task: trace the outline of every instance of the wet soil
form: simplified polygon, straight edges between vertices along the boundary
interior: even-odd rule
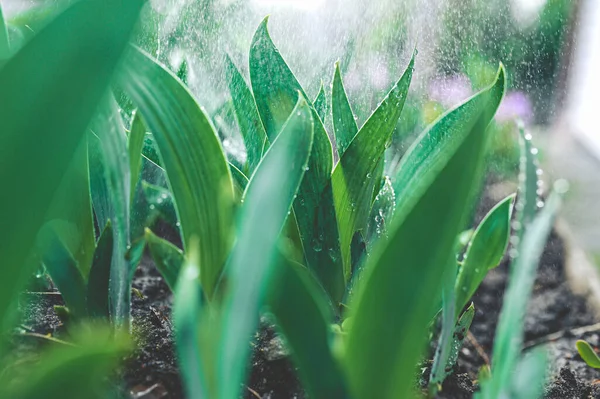
[[[564,246],[562,240],[556,233],[552,233],[544,251],[525,323],[525,341],[528,348],[544,344],[550,352],[549,370],[551,377],[544,396],[548,399],[600,398],[600,385],[595,384],[600,372],[587,367],[579,357],[574,344],[577,339],[585,339],[594,346],[600,345],[600,327],[584,328],[599,321],[586,303],[585,298],[573,294],[567,284],[564,269]],[[133,334],[137,349],[127,360],[119,378],[123,382],[122,393],[124,398],[148,399],[183,398],[183,392],[173,348],[173,327],[170,321],[172,295],[148,256],[144,257],[134,277],[132,301]],[[454,372],[446,381],[438,398],[449,399],[471,398],[477,387],[477,375],[481,367],[489,363],[493,345],[493,339],[508,275],[508,261],[504,260],[498,267],[490,272],[473,298],[476,312],[469,336],[462,350]],[[305,398],[285,347],[272,328],[263,320],[254,345],[254,353],[248,385],[244,398]],[[47,293],[25,293],[21,296],[22,320],[14,335],[13,342],[16,354],[39,351],[40,347],[52,343],[42,336],[64,337],[68,334],[52,306],[63,304],[59,294],[51,290]],[[497,199],[486,198],[476,214],[483,215],[491,208]]]

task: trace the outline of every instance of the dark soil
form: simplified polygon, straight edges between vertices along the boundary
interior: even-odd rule
[[[526,345],[543,344],[549,348],[551,355],[550,373],[552,377],[546,392],[546,399],[600,398],[600,386],[595,385],[595,380],[600,377],[600,373],[587,367],[577,354],[574,343],[577,338],[584,338],[593,345],[600,345],[600,329],[583,333],[573,329],[594,324],[597,320],[583,298],[572,293],[567,285],[564,269],[564,253],[562,240],[554,232],[550,237],[543,255],[525,323]],[[126,361],[122,375],[125,397],[142,399],[183,398],[182,387],[174,354],[172,326],[170,320],[172,298],[169,289],[154,267],[150,258],[145,255],[135,275],[132,299],[133,329],[137,351]],[[490,272],[473,298],[476,312],[470,335],[461,351],[454,374],[447,379],[438,398],[449,399],[471,398],[477,387],[477,375],[481,367],[489,362],[493,345],[493,339],[508,275],[508,263],[505,259],[500,266]],[[255,345],[250,376],[245,398],[305,398],[284,346],[271,327],[263,320]],[[22,352],[34,352],[51,342],[39,335],[49,335],[60,338],[67,335],[52,306],[62,304],[60,296],[55,292],[43,294],[27,293],[21,296],[22,321],[14,336],[15,358]],[[482,215],[493,206],[494,201],[487,197],[477,214]]]

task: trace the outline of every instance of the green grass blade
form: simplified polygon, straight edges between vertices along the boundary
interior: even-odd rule
[[[332,185],[338,224],[345,277],[347,281],[350,277],[350,246],[355,232],[365,228],[372,205],[374,182],[377,180],[374,173],[390,141],[403,107],[412,77],[414,62],[414,54],[407,68],[399,80],[349,144],[339,162],[336,166],[332,176]]]
[[[104,399],[108,397],[112,397],[108,377],[113,373],[119,362],[130,350],[128,339],[125,335],[112,336],[107,327],[95,324],[82,326],[81,332],[75,334],[77,341],[73,344],[59,345],[51,347],[44,352],[35,364],[27,362],[17,367],[15,372],[24,374],[27,378],[11,378],[4,377],[0,391],[0,396],[8,398],[19,399],[57,398],[66,399]]]
[[[131,294],[131,270],[133,266],[127,260],[125,256],[130,243],[130,191],[130,175],[126,133],[114,97],[110,96],[99,108],[99,112],[91,126],[91,130],[98,138],[98,150],[102,165],[105,184],[102,195],[108,196],[101,201],[108,207],[107,214],[112,226],[114,243],[111,261],[110,296],[111,315],[117,326],[129,327]],[[105,215],[102,219],[98,218],[99,222],[104,225],[108,222]]]
[[[4,264],[0,277],[0,316],[5,315],[11,299],[20,291],[30,271],[23,266],[37,232],[44,220],[49,203],[68,167],[74,153],[107,87],[134,25],[143,2],[138,0],[126,1],[109,0],[78,2],[54,19],[5,64],[0,72],[0,119],[2,123],[2,134],[0,138],[0,180],[11,195],[2,197],[0,219],[5,226],[13,226],[0,232],[0,251]]]
[[[456,318],[460,314],[483,280],[489,270],[497,266],[502,259],[508,245],[510,234],[510,224],[514,195],[510,195],[497,204],[485,217],[477,228],[469,244],[461,267],[456,280]]]
[[[106,225],[99,239],[95,250],[87,287],[87,298],[88,314],[93,317],[102,318],[109,321],[110,312],[109,301],[110,277],[110,270],[112,262],[114,240],[112,226],[110,220]]]
[[[343,84],[339,62],[336,62],[332,90],[332,113],[333,123],[338,153],[341,158],[358,131],[358,127]]]
[[[273,272],[278,240],[303,177],[312,146],[313,134],[311,111],[307,103],[301,98],[281,132],[269,149],[248,185],[240,217],[240,227],[236,245],[231,254],[228,265],[227,295],[225,299],[223,311],[222,337],[220,347],[221,358],[218,365],[220,386],[220,397],[224,399],[237,399],[243,381],[250,349],[249,343],[258,323],[259,310],[265,299],[267,284]]]
[[[453,128],[459,142],[441,142],[433,154],[442,153],[444,161],[420,173],[422,185],[410,208],[398,208],[389,231],[389,239],[379,244],[369,259],[350,305],[353,322],[348,337],[344,359],[348,379],[354,398],[405,398],[411,396],[414,369],[422,350],[431,314],[437,303],[443,277],[444,267],[453,260],[455,243],[468,214],[473,196],[483,171],[484,150],[486,146],[486,128],[499,104],[505,87],[504,71],[502,67],[494,84],[476,96],[485,99],[483,107],[471,108],[470,113],[460,115],[478,122],[466,126],[456,118],[456,110],[447,113],[436,125]],[[439,128],[434,126],[421,137],[421,141],[412,148],[413,153],[427,147],[428,133]],[[404,158],[413,159],[414,155],[409,153]],[[426,162],[428,157],[418,157]]]
[[[140,116],[136,113],[134,116],[129,135],[127,145],[129,157],[130,177],[130,190],[131,196],[130,200],[133,202],[136,189],[140,176],[142,164],[142,148],[143,148],[146,131],[145,127]]]
[[[55,285],[58,289],[70,312],[75,318],[84,318],[87,314],[86,287],[84,279],[80,271],[74,258],[51,225],[46,225],[40,232],[38,236],[39,246],[43,252],[42,259],[47,271]]]
[[[0,60],[7,60],[10,56],[11,52],[10,47],[10,43],[8,33],[8,29],[2,8],[2,6],[0,3]]]
[[[174,245],[152,233],[151,229],[146,229],[145,239],[157,269],[161,274],[172,291],[176,291],[176,285],[179,277],[180,271],[184,263],[184,256],[182,251]]]
[[[580,356],[585,362],[589,366],[596,369],[600,369],[600,358],[591,346],[590,344],[583,340],[578,340],[576,343],[576,347],[578,352]]]
[[[286,340],[298,369],[298,372],[309,397],[319,399],[347,398],[342,372],[331,350],[332,333],[331,325],[334,321],[334,313],[326,293],[306,267],[293,262],[282,260],[275,283],[271,285],[267,301],[270,310],[276,318],[276,323]]]
[[[313,103],[315,109],[319,117],[323,123],[325,123],[327,115],[329,111],[329,104],[328,104],[324,86],[323,81],[321,81],[320,89]]]
[[[492,377],[482,387],[481,393],[483,398],[497,398],[508,392],[512,383],[512,377],[518,362],[523,340],[523,321],[534,282],[538,263],[555,217],[561,204],[560,194],[553,192],[544,208],[528,227],[518,248],[518,255],[511,267],[511,273],[509,283],[504,296],[504,301],[495,337],[492,365]]]
[[[241,199],[249,181],[248,177],[233,164],[229,164],[232,177],[234,183],[234,187],[236,196],[236,199],[241,200]]]
[[[268,144],[267,136],[258,112],[254,98],[250,89],[244,78],[231,59],[227,55],[226,60],[227,65],[226,69],[229,88],[232,98],[237,121],[246,147],[248,163],[247,168],[247,173],[250,177],[259,163]]]
[[[231,245],[231,223],[234,199],[232,180],[226,158],[211,122],[185,86],[169,71],[140,50],[134,48],[129,54],[120,82],[136,105],[146,125],[153,135],[160,151],[161,163],[166,172],[174,198],[183,236],[184,248],[194,236],[199,240],[201,276],[203,289],[208,298],[212,297],[217,279],[224,264]]]
[[[456,363],[458,359],[459,353],[467,336],[467,334],[474,318],[475,313],[475,309],[472,303],[461,316],[456,324],[453,334],[451,349],[444,369],[446,373],[445,377],[448,377],[452,373],[453,367]]]
[[[333,194],[330,182],[333,159],[331,143],[319,116],[316,111],[311,109],[314,126],[314,140],[307,171],[294,204],[294,212],[307,264],[318,276],[325,288],[336,302],[340,302],[344,292],[344,285],[337,225],[333,200]],[[300,96],[309,101],[304,91],[269,36],[267,28],[268,17],[265,19],[255,33],[250,53],[250,75],[257,106],[268,136],[271,141],[276,137]]]
[[[200,275],[199,256],[196,242],[191,242],[188,257],[184,264],[180,264],[182,270],[176,284],[174,293],[173,321],[176,333],[175,339],[179,363],[182,374],[182,379],[187,397],[200,399],[208,398],[207,376],[204,370],[200,347],[200,321],[202,312],[203,298],[200,282]]]

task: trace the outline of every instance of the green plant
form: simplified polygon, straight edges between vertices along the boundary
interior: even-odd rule
[[[462,249],[456,242],[466,222],[482,171],[487,127],[504,93],[504,69],[500,68],[494,84],[443,115],[423,133],[405,155],[393,180],[383,176],[382,160],[402,108],[412,73],[412,64],[362,128],[357,127],[337,67],[334,79],[331,107],[340,162],[333,166],[332,146],[322,122],[327,103],[321,90],[313,105],[268,36],[265,19],[254,36],[250,57],[251,89],[230,59],[227,68],[235,113],[248,150],[248,162],[242,170],[228,166],[210,122],[180,80],[138,50],[133,50],[121,81],[155,138],[183,231],[184,252],[146,229],[146,243],[169,286],[175,290],[175,323],[179,331],[177,343],[189,397],[236,397],[243,380],[249,341],[263,305],[269,308],[293,352],[308,392],[315,397],[396,397],[410,394],[413,369],[421,354],[424,333],[442,301],[444,325],[436,361],[440,371],[456,361],[457,350],[474,315],[473,307],[462,310],[488,270],[498,264],[507,246],[513,196],[508,197],[491,210],[468,242],[465,258],[457,265],[456,256]],[[291,130],[297,130],[295,139],[312,136],[312,145],[295,143],[297,153],[288,153]],[[298,179],[298,185],[280,191],[283,171]],[[435,387],[443,381],[446,373],[435,372],[431,385]],[[238,206],[236,229],[225,223],[234,217]],[[293,161],[307,150],[307,161]],[[218,247],[231,254],[215,257]],[[195,179],[203,179],[203,191],[196,187]],[[375,373],[370,364],[386,365]],[[398,259],[407,265],[403,268],[396,265]]]

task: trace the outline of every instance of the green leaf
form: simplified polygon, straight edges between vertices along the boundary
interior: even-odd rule
[[[220,346],[220,360],[218,365],[220,389],[220,397],[224,399],[238,398],[241,385],[244,379],[250,348],[249,343],[258,323],[259,311],[264,301],[268,282],[273,272],[278,240],[303,177],[311,149],[313,137],[311,110],[306,102],[301,98],[281,132],[268,150],[248,185],[240,215],[240,227],[236,244],[229,259],[227,289],[223,310],[222,336]]]
[[[8,33],[8,29],[2,8],[0,3],[0,60],[6,60],[10,57],[11,53],[10,44]]]
[[[340,63],[336,61],[332,89],[332,111],[333,123],[337,147],[338,153],[341,158],[357,133],[358,128],[354,114],[351,107],[344,87],[340,69]],[[402,107],[399,108],[398,112],[400,112]]]
[[[203,298],[200,282],[200,272],[198,248],[198,242],[190,241],[187,260],[179,266],[182,270],[176,284],[170,285],[174,289],[174,297],[173,320],[175,327],[175,340],[179,364],[186,393],[188,398],[208,398],[207,376],[204,369],[199,341],[201,316],[202,312]],[[152,244],[153,240],[149,240],[150,249],[156,248],[156,243]],[[147,229],[147,236],[151,233]]]
[[[455,258],[451,257],[447,267],[444,271],[442,291],[442,328],[438,340],[438,345],[435,352],[434,359],[429,382],[430,388],[430,392],[437,393],[438,385],[442,384],[447,374],[446,367],[451,355],[454,331],[455,329],[455,316],[456,310],[455,285],[457,269],[457,263]]]
[[[467,336],[470,327],[474,318],[475,312],[474,304],[470,305],[461,316],[456,324],[453,334],[450,354],[447,360],[445,368],[446,376],[447,377],[451,374],[453,366],[455,365],[458,359],[459,353]]]
[[[73,257],[83,277],[87,281],[92,261],[95,243],[91,198],[89,186],[89,177],[87,141],[83,139],[74,154],[68,169],[55,193],[49,210],[46,215],[46,219],[53,222],[59,236],[66,248]]]
[[[179,79],[186,85],[187,85],[188,71],[188,64],[186,60],[183,60],[181,63],[176,75],[178,79]]]
[[[34,364],[27,362],[17,367],[15,372],[24,374],[18,378],[4,377],[0,391],[0,396],[21,399],[55,398],[74,399],[86,398],[93,399],[103,399],[111,396],[108,377],[113,373],[119,362],[130,351],[130,346],[127,336],[110,334],[108,327],[96,324],[91,325],[84,325],[79,333],[75,333],[76,345],[66,344],[49,347]]]
[[[173,197],[170,191],[165,188],[151,184],[145,181],[142,181],[142,189],[151,214],[156,213],[166,222],[170,224],[173,228],[178,229],[177,225],[178,221],[174,203],[173,202]]]
[[[249,181],[248,177],[234,165],[230,163],[229,165],[232,177],[234,183],[234,187],[237,199],[241,200],[241,199]]]
[[[583,340],[578,340],[576,343],[576,347],[579,354],[586,364],[591,367],[596,369],[600,369],[600,358],[594,350],[589,343]]]
[[[0,277],[0,317],[6,316],[9,303],[22,288],[31,270],[23,266],[39,229],[43,223],[50,201],[66,171],[89,123],[107,87],[134,25],[143,2],[136,0],[126,2],[111,0],[78,2],[54,19],[5,64],[0,71],[0,117],[2,123],[2,134],[0,138],[0,179],[11,195],[3,196],[0,215],[3,225],[12,227],[0,233],[0,252],[4,265]]]
[[[227,67],[226,71],[229,88],[232,98],[237,121],[247,150],[248,168],[247,172],[250,177],[259,163],[265,150],[268,146],[267,136],[258,112],[254,98],[250,89],[244,78],[228,55],[226,58]]]
[[[298,196],[294,204],[294,212],[307,264],[316,274],[335,302],[340,302],[343,296],[345,285],[342,272],[340,249],[337,225],[333,203],[333,195],[330,183],[333,158],[331,143],[324,127],[316,111],[311,109],[314,126],[314,140],[306,175],[298,192]],[[257,106],[268,136],[271,141],[276,137],[300,96],[309,102],[307,96],[271,39],[267,29],[268,18],[265,18],[254,35],[250,53],[250,76]]]
[[[485,217],[477,228],[470,242],[464,257],[463,263],[456,279],[456,318],[460,314],[483,280],[489,270],[497,266],[502,259],[508,245],[510,234],[510,222],[514,195],[510,195],[498,203]]]
[[[95,250],[87,287],[87,300],[88,314],[93,317],[103,318],[108,320],[110,315],[109,300],[110,274],[110,269],[112,261],[114,241],[112,225],[109,219],[99,239]]]
[[[495,83],[475,96],[466,104],[481,103],[478,107],[463,105],[447,113],[434,125],[428,129],[405,157],[410,160],[418,159],[430,167],[418,171],[421,183],[413,194],[411,206],[398,208],[388,234],[388,240],[379,244],[369,259],[355,293],[351,299],[350,306],[353,323],[347,338],[344,360],[352,395],[356,398],[408,398],[413,388],[413,372],[422,350],[430,317],[439,300],[444,268],[455,258],[454,249],[455,243],[471,207],[473,196],[482,175],[486,139],[485,130],[501,100],[505,85],[504,71],[501,66]],[[457,141],[438,143],[436,147],[428,142],[431,134],[441,128],[453,133]],[[421,154],[428,147],[434,152]],[[414,168],[413,163],[405,163],[405,167]]]
[[[176,292],[176,284],[178,280],[181,269],[184,263],[184,256],[182,251],[174,245],[152,233],[151,229],[146,229],[145,238],[152,257],[158,270],[161,274],[172,291]]]
[[[282,260],[274,280],[277,283],[271,285],[267,301],[270,310],[276,318],[276,323],[284,337],[298,368],[298,372],[310,398],[324,399],[347,398],[343,376],[337,362],[333,355],[331,345],[333,339],[331,325],[334,321],[334,313],[326,293],[307,268],[292,261]]]
[[[531,223],[535,216],[538,208],[538,178],[537,153],[537,149],[533,147],[531,134],[525,132],[522,126],[519,128],[520,148],[520,160],[519,185],[518,196],[515,208],[517,213],[516,217],[517,225],[516,223],[517,237],[522,238],[526,227]]]
[[[346,281],[350,279],[350,245],[355,232],[366,227],[367,222],[372,203],[375,178],[374,173],[390,141],[404,104],[407,95],[413,72],[415,55],[414,54],[404,74],[369,118],[348,146],[332,174],[332,184],[339,231],[344,270]]]
[[[61,240],[56,230],[51,224],[47,224],[41,230],[38,236],[38,242],[43,254],[42,259],[47,271],[55,285],[58,289],[70,312],[75,318],[84,318],[87,314],[86,287],[83,276],[77,266],[77,262]]]
[[[499,398],[510,389],[513,374],[518,363],[523,341],[523,321],[535,279],[537,266],[555,217],[561,203],[560,194],[555,191],[551,195],[544,208],[528,227],[518,248],[518,256],[514,259],[507,289],[504,295],[504,301],[496,333],[492,361],[492,378],[482,385],[481,398]]]
[[[369,251],[372,250],[376,242],[381,238],[387,236],[387,231],[388,225],[393,218],[396,203],[395,202],[395,195],[391,181],[387,175],[384,179],[383,185],[374,200],[369,218],[369,221],[366,234],[366,241]]]
[[[152,133],[160,151],[161,163],[166,172],[175,203],[183,237],[184,249],[193,237],[199,239],[201,276],[204,293],[211,299],[219,275],[224,264],[231,245],[231,223],[234,199],[233,186],[228,164],[218,138],[209,119],[184,85],[169,71],[140,50],[134,48],[129,54],[120,77],[120,83],[136,105],[146,125]]]
[[[142,149],[144,145],[146,130],[140,116],[136,113],[133,118],[131,129],[128,139],[127,147],[128,147],[130,171],[130,190],[131,196],[130,200],[133,202],[137,184],[139,180],[142,164]]]
[[[329,104],[327,103],[327,99],[324,87],[323,81],[321,81],[320,88],[316,98],[313,102],[314,107],[319,117],[324,124],[328,113],[329,109]]]
[[[91,126],[91,130],[98,138],[96,144],[100,146],[93,151],[99,152],[103,171],[105,186],[102,190],[102,203],[107,207],[105,216],[98,219],[102,226],[107,223],[106,216],[110,219],[113,231],[113,255],[111,259],[110,284],[109,293],[110,297],[111,315],[117,326],[129,327],[131,295],[131,277],[133,265],[128,262],[125,256],[130,243],[130,173],[126,133],[118,110],[118,106],[112,94],[100,106],[96,117]]]

